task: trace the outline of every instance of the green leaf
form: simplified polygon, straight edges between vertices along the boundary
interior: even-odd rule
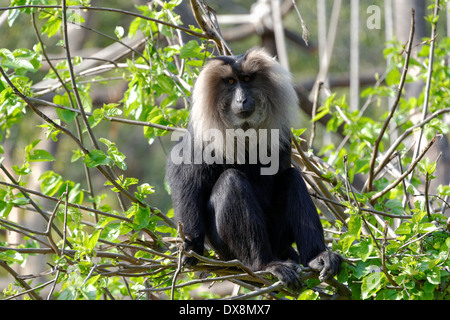
[[[413,213],[412,220],[411,218],[412,223],[418,223],[426,216],[426,212],[424,211],[420,211],[418,212],[414,214]]]
[[[107,241],[113,241],[117,239],[119,237],[121,229],[121,223],[110,223],[104,227],[102,232],[101,234],[101,238]]]
[[[408,222],[404,222],[396,229],[396,233],[400,235],[403,235],[410,234],[412,230],[411,225],[412,224]]]
[[[65,109],[60,108],[56,108],[56,112],[57,112],[59,118],[64,122],[69,123],[73,121],[76,118],[77,114],[76,112]],[[53,98],[53,102],[56,104],[61,105],[67,107],[71,107],[69,99],[67,93],[63,94],[65,95],[55,95]]]
[[[441,274],[439,268],[436,267],[432,269],[427,273],[427,280],[432,284],[437,285],[441,284]]]
[[[116,26],[115,30],[114,32],[117,37],[119,40],[123,38],[124,34],[124,28],[121,26]]]
[[[363,262],[367,260],[367,258],[371,255],[373,248],[371,241],[364,241],[360,243],[360,249],[358,252],[359,256]]]
[[[402,202],[398,199],[391,199],[386,202],[386,207],[390,208],[394,214],[398,215],[402,215],[403,213],[403,207]]]
[[[303,291],[298,298],[298,300],[316,300],[319,296],[320,295],[316,292],[312,290],[308,289],[308,290]]]
[[[28,157],[28,161],[32,162],[45,161],[52,161],[56,160],[50,153],[45,150],[37,149],[32,152],[34,153],[29,153],[27,159]]]
[[[393,68],[388,74],[386,77],[386,82],[388,86],[392,86],[397,85],[399,84],[401,76],[400,72],[397,68]]]
[[[13,69],[24,69],[27,71],[32,72],[36,71],[34,67],[29,61],[21,59],[16,59],[14,60],[7,60],[2,62],[2,65],[5,67]]]
[[[352,216],[351,214],[348,224],[348,233],[354,235],[356,240],[357,238],[358,240],[361,230],[362,224],[362,220],[360,216],[355,214],[353,214]]]
[[[418,227],[417,231],[420,233],[425,233],[434,231],[438,229],[433,223],[422,223],[418,225]]]
[[[56,108],[56,111],[58,116],[61,120],[62,121],[68,123],[72,122],[76,117],[77,115],[77,113],[69,110],[58,108]]]
[[[196,40],[191,40],[183,46],[180,51],[180,57],[181,59],[192,58],[196,58],[200,54],[202,50],[200,46],[197,42]]]
[[[85,154],[84,162],[87,166],[91,168],[94,167],[101,165],[108,165],[111,160],[111,158],[106,155],[103,151],[96,149],[91,151],[86,155]]]
[[[302,128],[298,129],[293,129],[292,132],[294,135],[294,136],[299,137],[308,129],[305,128]]]
[[[346,234],[343,238],[341,238],[339,242],[342,246],[342,251],[345,253],[347,253],[350,248],[355,240],[356,238],[355,236],[350,234]]]
[[[29,162],[25,162],[22,166],[23,167],[18,167],[17,165],[13,165],[12,168],[17,175],[27,175],[31,173],[33,171],[30,169],[30,165]]]
[[[16,205],[25,205],[29,203],[30,201],[29,199],[24,197],[19,197],[21,198],[17,198],[12,201],[13,204]]]
[[[103,138],[101,138],[98,140],[108,146],[108,155],[110,158],[120,169],[125,171],[127,168],[127,163],[126,165],[125,160],[126,156],[123,153],[119,152],[115,144],[107,139]]]
[[[92,252],[96,245],[100,236],[101,232],[101,230],[100,229],[96,229],[89,237],[89,239],[87,243],[87,247],[86,248],[88,252]]]
[[[48,39],[49,38],[53,36],[59,31],[62,21],[63,20],[56,16],[53,16],[42,26],[41,31],[42,34],[47,34]]]
[[[157,77],[156,84],[159,89],[158,92],[158,94],[162,94],[164,93],[169,94],[173,93],[174,89],[174,84],[173,80],[169,77],[164,75],[161,75]]]
[[[139,186],[138,187],[138,192],[144,194],[153,194],[155,191],[154,187],[148,184],[149,183],[145,183]]]
[[[6,60],[11,60],[11,61],[15,60],[15,57],[13,53],[9,50],[5,48],[1,48],[3,49],[0,49],[0,57],[2,57]]]
[[[131,23],[129,27],[128,37],[131,38],[133,38],[138,30],[143,29],[147,24],[148,23],[144,20],[140,18],[135,18]]]
[[[17,9],[12,9],[14,10],[10,10],[8,16],[7,20],[9,27],[13,27],[12,26],[19,15],[20,13],[21,12]]]
[[[45,195],[52,196],[59,190],[63,183],[63,179],[62,179],[61,175],[58,174],[52,171],[46,171],[40,176],[39,180],[42,181],[41,184],[41,190]]]
[[[384,278],[384,274],[380,272],[374,272],[363,278],[362,282],[361,291],[362,299],[366,299],[370,297],[374,294],[379,290],[381,289],[382,279]]]
[[[133,221],[134,226],[133,226],[135,230],[139,230],[146,227],[149,224],[150,220],[150,210],[148,206],[144,208],[138,205],[136,205],[134,218]]]
[[[329,109],[323,108],[321,107],[317,110],[319,111],[311,121],[313,122],[317,121],[329,113]]]
[[[13,205],[12,203],[0,200],[0,216],[4,218],[6,218],[9,214],[11,211],[13,207]]]

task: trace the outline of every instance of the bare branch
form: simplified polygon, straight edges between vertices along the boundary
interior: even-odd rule
[[[393,182],[386,187],[385,188],[385,189],[373,195],[370,200],[371,203],[374,203],[376,200],[384,195],[392,189],[396,187],[407,176],[413,171],[417,164],[423,157],[429,149],[434,143],[436,139],[436,137],[434,137],[422,151],[421,153],[403,174]]]
[[[368,178],[364,189],[368,192],[372,190],[373,181],[375,177],[374,171],[375,169],[375,162],[378,155],[378,149],[385,132],[396,110],[399,103],[401,97],[409,66],[409,62],[415,29],[415,13],[414,9],[411,9],[411,25],[410,34],[407,46],[405,60],[403,70],[398,88],[396,97],[387,119],[386,119],[374,145],[370,163]]]
[[[432,79],[434,58],[434,54],[436,38],[437,34],[436,33],[436,26],[437,22],[432,24],[432,29],[429,52],[428,68],[427,73],[427,77],[425,89],[425,93],[423,105],[422,116],[422,121],[425,119],[428,111],[428,107],[430,96],[431,83]],[[414,161],[416,157],[418,157],[419,152],[421,147],[421,143],[423,135],[423,128],[420,129],[418,138],[416,142],[412,160]],[[439,0],[436,0],[435,3],[433,17],[436,18],[439,13]],[[409,180],[413,179],[409,176]]]
[[[91,10],[96,11],[114,12],[136,17],[141,19],[150,21],[170,27],[176,29],[183,31],[188,34],[198,37],[203,38],[209,38],[208,34],[202,34],[184,27],[177,25],[172,24],[164,21],[148,17],[141,14],[136,13],[120,9],[112,8],[98,7],[72,6],[68,6],[68,8],[73,9]],[[0,7],[0,11],[19,9],[33,8],[44,9],[62,9],[62,6],[58,5],[20,5],[22,6]]]

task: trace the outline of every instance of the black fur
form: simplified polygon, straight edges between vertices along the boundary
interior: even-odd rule
[[[321,281],[339,273],[341,260],[338,255],[328,252],[325,244],[321,222],[299,171],[291,166],[291,146],[281,143],[279,153],[279,171],[273,175],[261,175],[261,163],[252,164],[218,164],[194,163],[193,159],[194,149],[202,145],[193,143],[193,127],[189,126],[187,134],[178,143],[185,147],[184,152],[191,152],[190,163],[175,164],[169,156],[166,179],[170,186],[176,220],[181,221],[186,239],[184,246],[185,251],[193,250],[202,256],[206,240],[222,259],[237,259],[253,270],[269,270],[290,288],[298,289],[300,285],[298,274],[300,269],[298,262],[320,272]],[[197,262],[195,258],[188,258],[184,261],[190,266]],[[231,59],[225,59],[224,63],[232,63]],[[292,246],[293,242],[297,247],[296,251]]]
[[[320,272],[323,280],[340,272],[340,256],[327,252],[319,217],[301,176],[297,169],[290,167],[290,149],[280,151],[280,171],[275,175],[260,175],[261,164],[228,165],[224,164],[175,164],[169,159],[167,169],[167,179],[171,188],[173,203],[177,221],[181,221],[186,239],[184,246],[185,251],[192,250],[203,255],[205,239],[222,259],[237,259],[253,270],[268,270],[272,272],[289,287],[299,289],[298,275],[296,262]],[[191,266],[197,262],[195,258],[187,258],[186,263]],[[294,242],[297,246],[298,252],[291,247]]]

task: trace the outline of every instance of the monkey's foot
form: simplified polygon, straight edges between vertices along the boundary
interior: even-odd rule
[[[287,261],[274,261],[266,266],[265,270],[271,272],[275,276],[288,288],[292,290],[297,291],[302,288],[302,284],[300,278],[300,273],[302,272],[302,268],[297,264],[293,262]]]

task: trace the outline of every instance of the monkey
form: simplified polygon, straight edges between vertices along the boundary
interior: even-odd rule
[[[253,48],[243,54],[235,56],[220,56],[209,59],[200,73],[194,85],[189,121],[186,132],[174,146],[168,158],[166,169],[166,177],[170,190],[176,221],[182,222],[185,239],[183,246],[186,252],[193,251],[202,256],[207,243],[219,257],[226,260],[237,259],[253,271],[264,270],[270,272],[289,288],[297,290],[302,286],[299,275],[304,265],[320,273],[319,279],[325,280],[339,273],[342,259],[339,255],[328,250],[325,243],[323,230],[318,213],[299,170],[291,165],[291,123],[298,118],[298,100],[289,72],[262,48]],[[193,266],[199,261],[195,258],[186,256],[182,263]]]

